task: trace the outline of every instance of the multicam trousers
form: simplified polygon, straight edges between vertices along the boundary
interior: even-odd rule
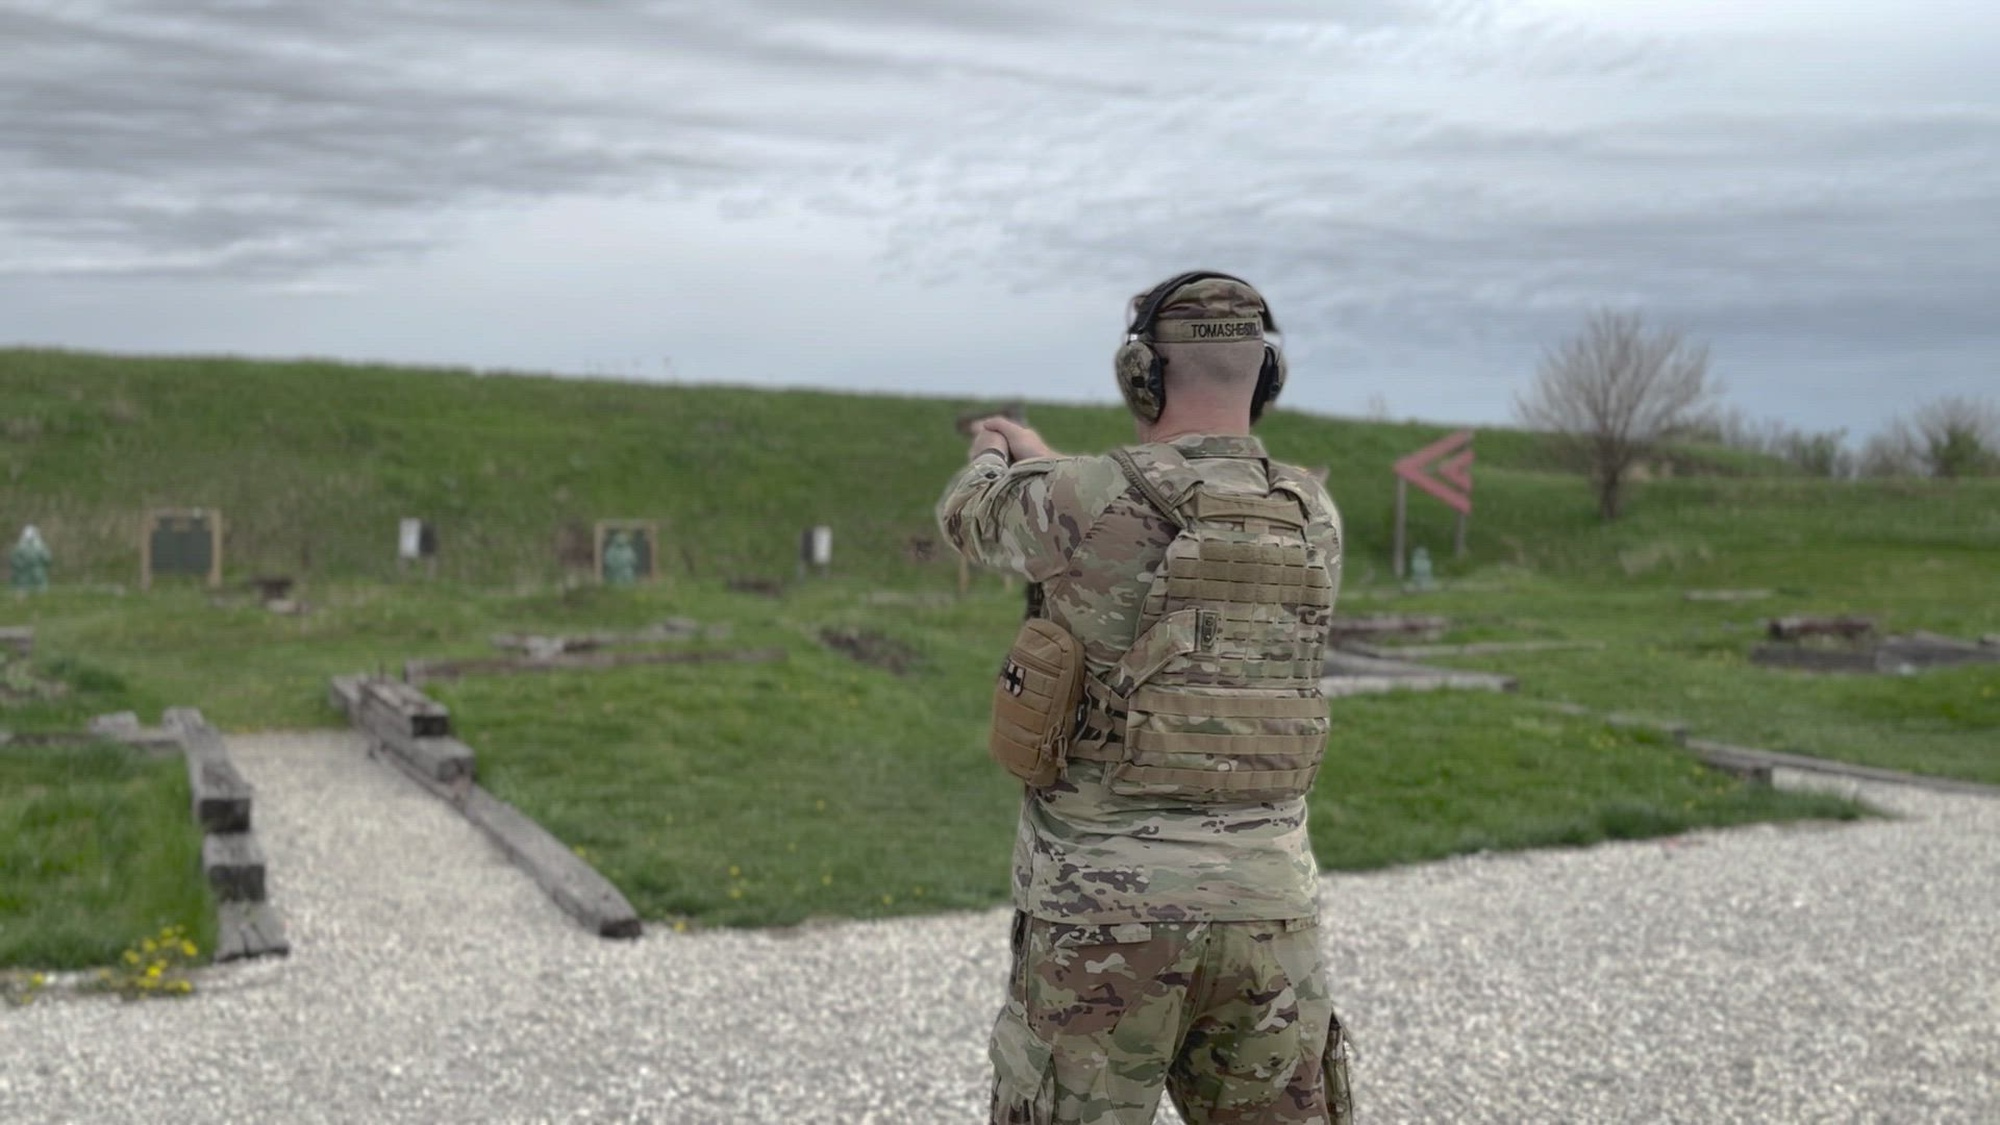
[[[1346,1038],[1328,999],[1317,933],[1312,921],[1147,923],[1088,925],[1051,922],[1016,912],[1009,999],[996,1024],[989,1051],[995,1071],[991,1113],[993,1125],[1151,1125],[1163,1087],[1190,1125],[1246,1125],[1258,1123],[1345,1125],[1352,1121]]]

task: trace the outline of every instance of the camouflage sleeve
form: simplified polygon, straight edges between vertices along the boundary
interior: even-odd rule
[[[974,562],[1024,576],[1031,581],[1045,581],[1065,570],[1070,558],[1117,491],[1106,487],[1106,459],[1094,457],[1033,458],[1006,466],[999,457],[983,456],[974,459],[951,480],[935,511],[943,536],[960,554]]]

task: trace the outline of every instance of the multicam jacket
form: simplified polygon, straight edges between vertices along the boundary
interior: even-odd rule
[[[1195,805],[1113,794],[1103,782],[1107,763],[1073,760],[1054,786],[1025,790],[1012,862],[1015,905],[1035,917],[1093,924],[1186,920],[1245,921],[1309,917],[1315,912],[1316,865],[1308,842],[1305,800]],[[1142,498],[1108,456],[1037,458],[1007,466],[998,456],[980,456],[953,479],[937,508],[946,539],[966,557],[1043,584],[1045,614],[1081,641],[1089,674],[1103,676],[1124,656],[1138,632],[1141,603],[1177,529]],[[1263,444],[1249,436],[1192,435],[1171,442],[1210,488],[1263,494],[1267,484]],[[1339,516],[1331,498],[1315,485],[1310,489],[1308,538],[1323,552],[1337,590],[1340,564]]]

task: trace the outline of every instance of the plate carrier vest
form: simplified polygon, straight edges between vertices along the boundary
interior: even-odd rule
[[[1177,528],[1141,607],[1138,637],[1107,677],[1085,676],[1086,736],[1070,748],[1068,758],[1110,762],[1105,781],[1114,793],[1207,803],[1274,801],[1300,797],[1310,789],[1323,758],[1330,718],[1320,685],[1335,594],[1323,551],[1308,540],[1308,490],[1300,476],[1265,461],[1267,491],[1262,495],[1217,491],[1204,483],[1172,445],[1156,444],[1115,451],[1112,456],[1140,496]]]

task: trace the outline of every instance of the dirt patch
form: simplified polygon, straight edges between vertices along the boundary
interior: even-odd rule
[[[747,593],[774,598],[783,597],[784,589],[782,580],[767,578],[731,578],[726,581],[726,588],[734,592]]]
[[[898,676],[905,675],[918,662],[918,654],[910,646],[873,630],[841,629],[829,627],[821,631],[821,641],[856,661],[874,667],[883,668]]]

